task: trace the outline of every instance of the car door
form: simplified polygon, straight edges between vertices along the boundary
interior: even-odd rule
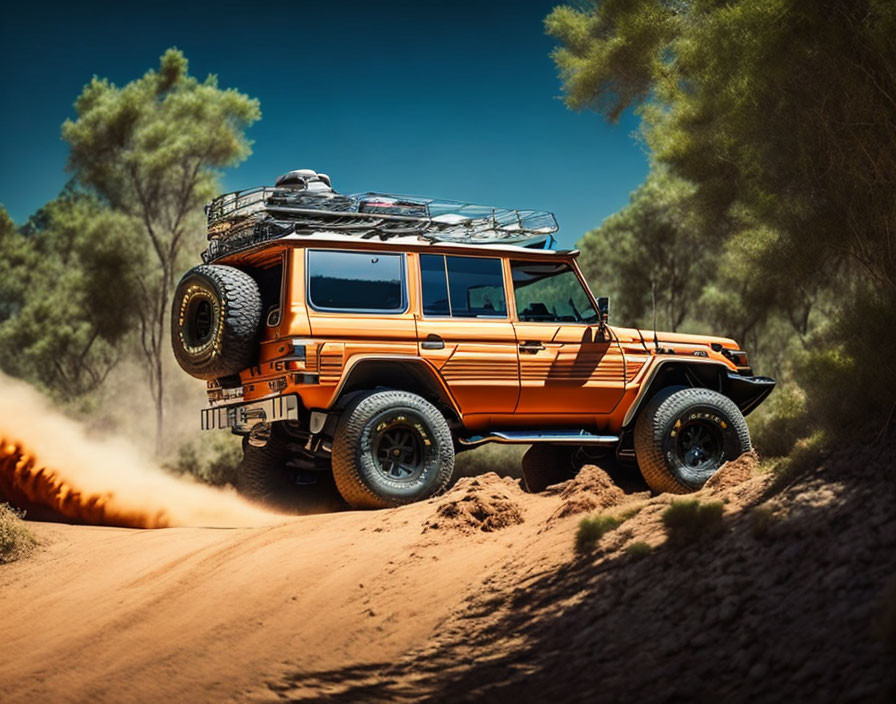
[[[615,407],[623,394],[625,383],[625,363],[619,344],[600,332],[598,313],[588,292],[576,269],[567,261],[511,260],[510,266],[516,312],[514,326],[518,342],[520,373],[520,398],[515,413],[578,416],[607,414]]]
[[[341,379],[352,358],[359,355],[416,357],[417,353],[416,327],[408,296],[406,270],[406,254],[373,250],[307,249],[306,254],[306,297],[308,304],[308,317],[312,336],[323,341],[318,353],[321,385],[336,385]]]
[[[502,260],[497,257],[462,256],[421,253],[418,257],[420,275],[421,303],[417,326],[419,354],[432,363],[441,374],[465,417],[481,414],[487,415],[514,412],[519,396],[519,378],[516,334],[508,312]]]

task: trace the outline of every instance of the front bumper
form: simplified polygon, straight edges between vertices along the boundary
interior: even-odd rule
[[[772,378],[757,376],[748,376],[731,372],[727,372],[727,395],[734,401],[745,417],[754,409],[770,394],[776,385],[776,381]]]
[[[208,430],[230,428],[234,429],[238,432],[248,432],[257,424],[288,420],[296,421],[300,420],[300,401],[296,393],[252,402],[227,405],[201,410],[201,430]]]

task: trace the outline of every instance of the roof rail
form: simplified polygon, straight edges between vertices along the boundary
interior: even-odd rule
[[[291,234],[313,235],[322,231],[383,240],[398,236],[418,236],[422,241],[470,244],[518,244],[526,246],[550,246],[558,226],[553,214],[546,211],[505,209],[459,202],[373,192],[344,195],[323,187],[321,182],[298,178],[274,187],[264,186],[220,195],[206,206],[209,246],[203,256],[205,262]]]

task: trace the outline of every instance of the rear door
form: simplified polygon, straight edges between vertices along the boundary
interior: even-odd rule
[[[618,343],[599,335],[598,313],[577,271],[567,261],[548,261],[542,260],[510,260],[516,312],[515,330],[518,341],[521,385],[517,414],[598,415],[609,413],[621,399],[625,384],[625,363]]]
[[[436,254],[420,254],[421,314],[417,322],[417,334],[421,356],[430,361],[441,373],[464,415],[510,413],[514,412],[519,396],[519,378],[516,336],[508,311],[503,264],[499,257],[460,256]]]
[[[412,357],[417,355],[416,328],[407,290],[407,255],[403,253],[357,250],[309,249],[306,253],[306,294],[310,327],[313,336],[325,341],[318,352],[321,385],[334,385],[339,382],[350,359],[355,355],[392,356],[398,355]]]

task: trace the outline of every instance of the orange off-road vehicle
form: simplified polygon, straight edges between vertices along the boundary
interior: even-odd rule
[[[637,330],[608,325],[608,299],[593,297],[577,265],[575,251],[549,249],[557,224],[551,213],[500,209],[375,193],[346,196],[332,191],[328,176],[303,169],[281,177],[274,186],[222,195],[207,207],[210,244],[202,264],[189,271],[178,284],[173,304],[172,337],[175,355],[185,372],[207,381],[210,407],[202,411],[203,429],[228,428],[245,436],[240,490],[262,501],[333,482],[348,505],[386,508],[426,498],[443,491],[452,477],[455,453],[489,442],[532,444],[523,461],[524,484],[531,492],[540,490],[602,454],[636,462],[653,490],[681,493],[696,490],[724,463],[751,448],[745,417],[772,391],[774,380],[753,375],[745,352],[731,339]]]

